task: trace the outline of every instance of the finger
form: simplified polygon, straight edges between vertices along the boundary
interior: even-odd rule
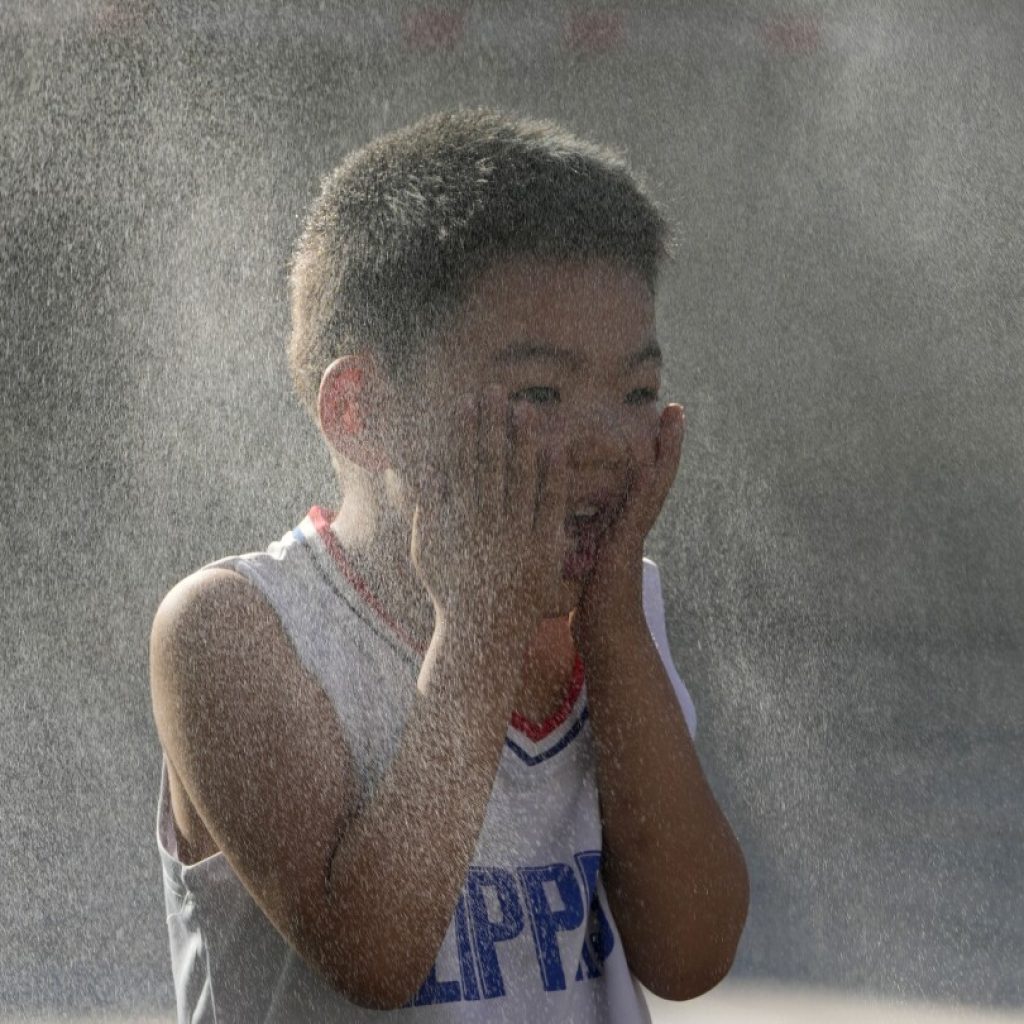
[[[424,454],[423,462],[416,469],[415,485],[417,501],[424,509],[433,511],[437,502],[439,481],[445,478],[450,471],[452,454],[451,439],[454,435],[451,423],[444,423],[439,431],[438,444]]]
[[[450,456],[449,486],[455,491],[460,505],[459,512],[463,515],[476,505],[477,483],[477,440],[480,416],[479,400],[475,394],[461,396],[452,422],[449,443]]]
[[[417,490],[414,516],[418,518],[421,525],[425,514],[428,518],[432,518],[439,502],[439,472],[430,467],[424,474],[419,483]]]
[[[629,499],[626,511],[630,521],[649,529],[660,513],[676,475],[680,461],[683,431],[685,424],[682,407],[674,404],[666,407],[659,420],[659,429],[655,444],[655,457],[653,463],[646,463],[636,467],[629,483]]]
[[[686,416],[684,407],[675,403],[669,403],[662,412],[659,421],[659,431],[656,443],[656,455],[659,460],[666,453],[670,455],[680,453],[685,438],[686,424]]]
[[[661,416],[656,458],[655,487],[659,510],[674,481],[680,464],[686,426],[685,410],[682,406],[673,403],[667,406]]]
[[[560,547],[564,541],[564,529],[568,492],[568,459],[566,446],[562,439],[557,439],[552,450],[539,460],[542,467],[537,517],[535,527],[535,533],[541,544],[556,544]]]
[[[516,403],[511,410],[511,450],[509,454],[509,466],[507,502],[521,536],[532,532],[536,516],[537,506],[537,453],[536,414],[532,407]]]
[[[437,531],[434,525],[441,520],[441,509],[444,505],[443,476],[439,471],[428,471],[422,480],[417,494],[410,543],[410,553],[414,566],[420,569],[425,550],[434,550],[438,541]]]
[[[479,440],[479,512],[484,518],[484,523],[493,523],[504,513],[505,501],[505,482],[506,452],[508,440],[506,415],[507,399],[501,386],[489,385],[484,390]]]

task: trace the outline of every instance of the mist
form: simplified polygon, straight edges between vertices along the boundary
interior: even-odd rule
[[[266,548],[315,506],[337,506],[328,453],[291,392],[286,362],[288,257],[320,178],[356,146],[433,111],[480,105],[553,119],[586,138],[621,148],[673,223],[677,249],[658,286],[658,335],[665,359],[662,398],[686,405],[688,433],[679,476],[647,548],[661,569],[672,652],[699,710],[699,754],[747,855],[753,889],[750,919],[729,981],[811,987],[882,998],[1022,1010],[1024,945],[1024,687],[1024,310],[1024,9],[1014,2],[865,3],[413,4],[23,2],[0,10],[0,226],[2,495],[0,804],[5,870],[0,882],[0,1013],[171,1014],[174,1010],[154,827],[160,760],[147,683],[147,633],[159,600],[175,582],[216,557]]]

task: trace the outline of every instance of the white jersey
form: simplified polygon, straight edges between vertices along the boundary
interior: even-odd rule
[[[222,853],[188,866],[179,861],[164,768],[157,825],[179,1023],[199,1024],[292,1024],[296,1022],[406,1020],[416,1024],[439,1022],[606,1022],[610,1024],[650,1024],[644,998],[630,974],[600,876],[602,841],[592,735],[589,727],[583,667],[579,659],[562,707],[543,724],[512,718],[485,818],[464,886],[434,965],[415,997],[402,1009],[387,1012],[362,1009],[343,998],[293,950],[262,913]],[[333,703],[366,793],[379,781],[397,745],[412,699],[425,652],[412,644],[349,565],[323,511],[314,507],[302,523],[265,552],[226,558],[211,564],[239,572],[258,586],[276,610],[298,654]],[[658,571],[654,563],[644,559],[644,608],[651,631],[692,732],[695,724],[694,708],[669,655]]]

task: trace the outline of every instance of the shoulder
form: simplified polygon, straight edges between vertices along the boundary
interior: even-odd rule
[[[657,616],[664,617],[664,608],[660,570],[654,561],[645,556],[643,560],[643,570],[642,579],[644,608],[649,618],[652,612]]]
[[[301,730],[322,722],[332,743],[338,739],[336,713],[318,677],[301,661],[290,636],[271,601],[254,581],[229,568],[209,566],[181,580],[162,600],[154,616],[150,636],[150,680],[156,726],[166,754],[209,746],[234,747],[246,733],[260,736],[263,747],[301,741]]]
[[[154,616],[149,639],[149,674],[154,717],[160,741],[170,762],[172,782],[179,764],[194,760],[199,752],[189,753],[200,736],[208,742],[217,738],[212,729],[230,720],[241,727],[247,701],[244,692],[255,680],[251,667],[260,661],[273,660],[273,649],[287,645],[278,635],[283,631],[271,606],[253,583],[231,569],[207,567],[184,578],[164,596]]]
[[[155,614],[150,635],[150,682],[155,722],[164,749],[178,769],[187,750],[205,759],[211,745],[234,744],[243,733],[273,733],[280,718],[297,712],[327,715],[329,706],[323,690],[301,665],[277,612],[255,583],[227,568],[207,567],[183,579],[163,598]]]
[[[243,575],[228,568],[207,567],[188,576],[173,587],[162,600],[153,619],[150,636],[150,662],[153,681],[183,684],[202,666],[206,676],[228,661],[235,665],[255,656],[263,659],[272,652],[282,656],[291,647],[276,611],[257,586]]]
[[[197,571],[174,586],[162,600],[155,614],[150,635],[150,684],[156,727],[164,749],[179,772],[185,771],[184,760],[206,762],[215,746],[223,753],[248,739],[267,749],[292,742],[301,743],[300,730],[318,723],[329,731],[332,747],[338,741],[336,715],[320,681],[302,662],[275,607],[255,582],[228,568],[212,566]]]
[[[181,580],[163,598],[154,617],[151,638],[156,642],[173,646],[194,637],[208,635],[222,624],[247,615],[259,615],[261,608],[266,612],[272,612],[269,604],[255,585],[239,573],[227,568],[206,567]]]
[[[342,827],[356,805],[360,779],[334,708],[319,681],[300,661],[274,608],[254,583],[229,569],[209,566],[179,582],[162,600],[154,618],[150,642],[150,673],[156,729],[183,808],[194,815],[262,911],[305,959],[317,964],[327,956],[318,936],[326,935],[324,889],[328,867]]]
[[[643,575],[643,603],[645,615],[655,644],[677,696],[691,735],[696,735],[697,718],[694,703],[687,687],[680,675],[671,652],[668,636],[665,607],[661,575],[657,563],[644,556]]]

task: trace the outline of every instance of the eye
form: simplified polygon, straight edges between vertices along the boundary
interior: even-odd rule
[[[657,389],[647,388],[641,388],[633,391],[627,396],[627,403],[632,404],[644,404],[657,401],[659,396]]]
[[[550,387],[537,386],[522,389],[512,395],[512,400],[516,401],[524,398],[532,402],[539,404],[548,404],[552,401],[557,401],[560,396],[558,389]]]

